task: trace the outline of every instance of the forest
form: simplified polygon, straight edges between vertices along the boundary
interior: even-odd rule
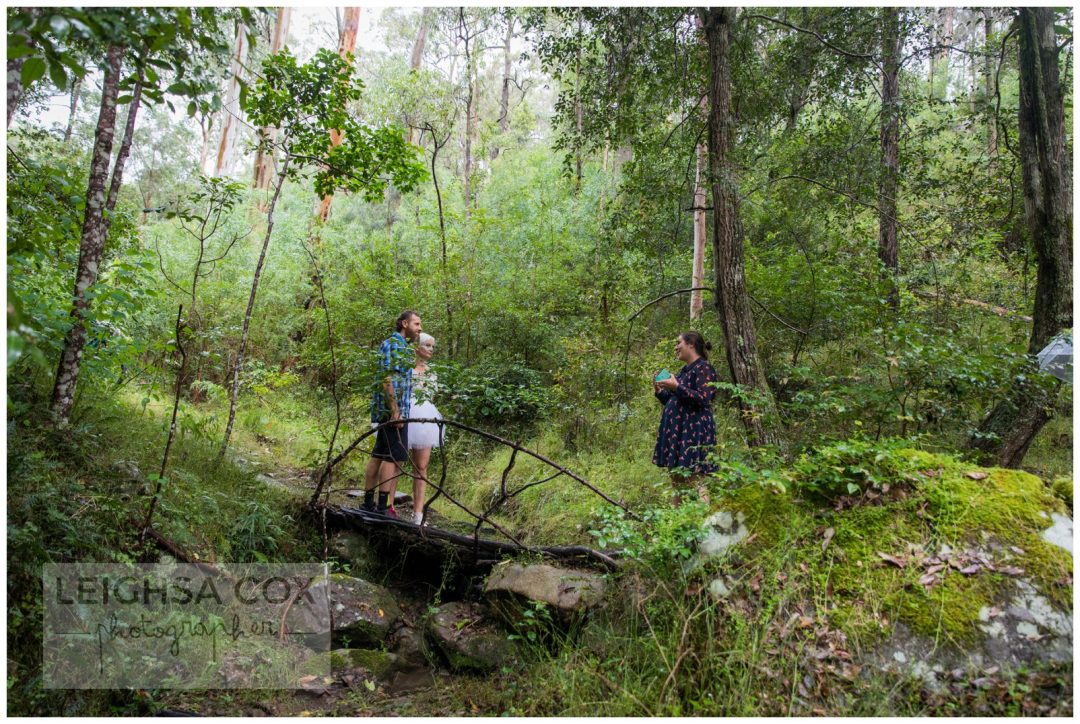
[[[7,698],[9,715],[443,716],[1072,716],[1073,10],[1069,7],[491,7],[7,7]],[[345,631],[340,604],[324,659],[295,644],[280,613],[280,633],[252,655],[131,685],[60,682],[46,569],[84,564],[188,566],[228,577],[247,565],[318,564],[331,600],[378,612],[378,623]],[[397,483],[401,521],[383,521],[359,507],[375,440],[371,401],[384,394],[385,342],[407,310],[430,337],[441,438],[424,473],[411,456]],[[672,502],[672,477],[652,461],[666,404],[656,373],[679,370],[691,330],[711,344],[710,425],[701,478]],[[301,648],[305,676],[285,686],[257,686],[255,670],[279,670]],[[551,595],[506,580],[517,574],[562,577]],[[429,518],[418,515],[425,475]]]

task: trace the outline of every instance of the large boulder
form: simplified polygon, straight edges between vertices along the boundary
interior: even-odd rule
[[[351,530],[344,530],[334,533],[329,542],[329,554],[343,563],[350,576],[359,577],[376,573],[382,569],[384,562],[374,544],[362,533]]]
[[[409,626],[402,626],[397,629],[388,642],[389,649],[403,660],[416,664],[424,664],[427,660],[428,649],[425,644],[423,631]]]
[[[460,602],[452,602],[439,607],[428,620],[426,630],[429,637],[443,654],[453,670],[493,671],[515,656],[515,647],[506,633],[492,621],[488,610],[480,604]]]
[[[367,581],[340,574],[333,574],[328,577],[322,576],[313,580],[310,590],[318,598],[328,589],[333,643],[347,647],[352,645],[379,646],[387,637],[401,614],[401,610],[393,596],[387,589]]]
[[[574,569],[565,569],[543,564],[526,565],[512,562],[496,566],[485,582],[484,593],[495,610],[513,626],[520,622],[525,608],[531,601],[549,605],[564,623],[572,621],[604,600],[605,582],[602,576],[591,572]]]
[[[793,602],[778,611],[771,625],[779,640],[808,652],[804,665],[822,675],[831,674],[830,666],[853,682],[858,671],[868,676],[888,674],[915,679],[934,696],[969,683],[1023,675],[1024,671],[1060,672],[1072,666],[1072,522],[1067,508],[1044,482],[1025,472],[996,468],[983,469],[945,455],[906,450],[895,454],[902,465],[887,487],[827,502],[745,485],[724,498],[724,507],[733,513],[711,517],[706,538],[698,543],[698,556],[717,555],[703,584],[721,607],[735,615],[755,614],[781,591]]]

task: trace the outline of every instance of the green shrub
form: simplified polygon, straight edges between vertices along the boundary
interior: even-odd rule
[[[852,438],[802,454],[792,466],[792,475],[796,490],[814,497],[832,500],[845,495],[860,495],[871,490],[882,491],[886,485],[893,486],[902,481],[910,465],[907,457],[901,452],[911,444],[901,440],[886,440],[876,441],[859,438]]]
[[[692,501],[677,507],[665,505],[647,509],[642,513],[640,521],[633,521],[621,508],[609,507],[600,510],[596,526],[589,531],[601,549],[616,549],[629,558],[639,561],[657,571],[673,570],[693,555],[696,542],[702,538],[705,532],[701,525],[708,509],[704,503]]]
[[[511,423],[528,422],[545,415],[551,403],[551,395],[539,372],[519,362],[484,361],[476,365],[466,367],[448,361],[432,364],[439,377],[440,392],[435,401],[441,412],[448,418],[468,423]]]

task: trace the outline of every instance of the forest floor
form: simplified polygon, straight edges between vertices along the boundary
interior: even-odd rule
[[[771,698],[778,686],[763,683],[756,702],[746,700],[746,685],[771,670],[787,678],[802,667],[796,649],[781,648],[776,656],[765,653],[764,641],[792,602],[829,600],[842,561],[821,555],[822,520],[836,519],[832,551],[846,545],[849,556],[877,555],[858,542],[858,525],[881,525],[884,508],[824,513],[768,496],[767,520],[784,517],[783,531],[762,528],[742,567],[774,572],[776,580],[745,579],[761,587],[760,602],[747,610],[723,608],[729,624],[745,619],[747,628],[735,637],[735,649],[709,653],[686,674],[707,675],[727,701],[703,698],[693,711],[667,687],[655,693],[651,671],[664,671],[663,655],[679,654],[679,630],[627,635],[617,600],[611,620],[598,620],[588,637],[603,649],[633,647],[643,655],[635,670],[621,670],[622,655],[605,660],[570,642],[557,651],[535,649],[515,664],[485,676],[450,674],[440,663],[380,682],[332,681],[308,691],[223,690],[203,692],[156,691],[150,700],[136,693],[108,701],[87,699],[82,712],[180,710],[219,715],[408,715],[589,714],[587,702],[612,697],[613,711],[646,713],[809,714]],[[145,484],[124,479],[117,469],[157,470],[162,432],[166,403],[131,392],[81,418],[71,439],[61,444],[46,430],[35,426],[15,395],[13,415],[23,423],[9,429],[9,557],[15,619],[9,618],[9,651],[35,650],[32,596],[43,550],[53,559],[122,559],[138,549],[126,525],[128,508],[139,509]],[[324,457],[323,424],[296,396],[277,396],[242,407],[232,450],[233,464],[215,468],[216,438],[210,418],[221,413],[217,405],[190,406],[185,410],[156,527],[206,561],[241,559],[258,553],[279,560],[322,560],[322,534],[296,513],[310,495],[312,462]],[[877,681],[821,703],[822,714],[1044,713],[1071,711],[1072,688],[1060,669],[1037,669],[1013,679],[994,677],[940,701],[928,699],[905,684]],[[1049,424],[1032,449],[1030,462],[1071,509],[1071,429],[1066,418]],[[12,659],[9,696],[18,712],[79,712],[70,695],[60,704],[32,685],[23,660]],[[593,504],[571,489],[571,506],[555,501],[564,517],[536,515],[535,535],[562,530],[566,543],[591,541],[580,525],[591,525]],[[665,495],[640,482],[650,474],[647,465],[611,459],[607,465],[623,465],[618,475],[607,475],[592,456],[578,452],[569,456],[590,478],[619,493],[618,482],[658,499]],[[456,476],[474,473],[478,499],[490,493],[506,463],[506,454],[461,443],[457,454],[467,453],[481,462],[456,469]],[[865,589],[867,615],[904,600],[903,588],[889,588],[915,575],[887,568],[872,571],[882,590]],[[390,569],[382,580],[418,618],[435,599],[432,589],[397,580]],[[685,596],[657,600],[675,618],[701,615],[695,607],[704,581],[688,579]],[[1008,529],[1037,512],[1016,507],[1016,493],[1004,487],[998,508],[1007,517],[981,522]],[[863,612],[849,607],[815,618],[809,633],[835,631],[844,621],[837,615]],[[910,525],[922,526],[917,495],[897,502],[893,516],[913,514]],[[339,488],[354,487],[363,455],[342,468]],[[678,519],[659,517],[658,540],[670,543]],[[869,534],[882,547],[903,530],[891,527]],[[965,465],[953,485],[967,497],[979,486],[964,477]],[[541,432],[533,443],[555,456],[558,444]],[[624,438],[626,451],[645,445],[645,434]],[[799,565],[810,566],[811,575],[782,583]],[[945,601],[916,595],[916,609]],[[649,695],[658,699],[643,710],[634,701]],[[950,619],[934,613],[928,623],[939,627]],[[1071,597],[1071,579],[1053,598]],[[928,470],[943,464],[926,457]],[[702,641],[703,655],[717,645]],[[887,550],[902,555],[901,542]],[[817,590],[820,574],[829,588]],[[611,691],[604,682],[623,682]],[[761,547],[767,540],[789,542]],[[966,582],[959,578],[941,591]],[[1027,487],[1032,479],[1014,478]]]

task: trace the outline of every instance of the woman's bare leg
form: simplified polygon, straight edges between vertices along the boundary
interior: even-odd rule
[[[696,489],[700,498],[707,506],[711,504],[708,489],[705,483],[705,476],[701,475],[697,475],[685,477],[672,473],[671,478],[674,491],[672,502],[675,507],[680,506],[682,501],[682,489],[687,488]]]
[[[672,503],[674,507],[679,507],[682,501],[681,490],[684,484],[684,478],[680,475],[672,471],[670,475],[673,491]]]
[[[412,460],[414,469],[413,486],[413,508],[418,523],[423,515],[426,499],[426,490],[428,469],[432,448],[417,448],[412,450]]]
[[[705,482],[706,476],[698,474],[687,479],[688,485],[695,487],[700,499],[707,506],[711,505],[708,489]]]

